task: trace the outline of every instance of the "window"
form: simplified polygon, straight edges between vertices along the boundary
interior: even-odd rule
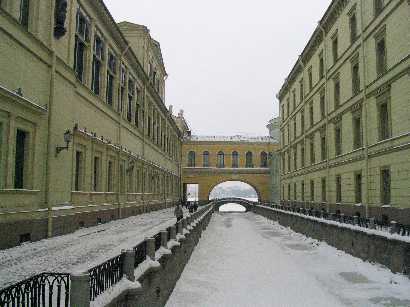
[[[104,50],[104,46],[103,42],[101,38],[98,34],[96,34],[94,40],[93,56],[92,71],[92,79],[91,88],[93,92],[97,95],[100,95],[101,79],[101,69],[103,58]]]
[[[83,189],[83,184],[84,164],[84,157],[83,152],[79,151],[76,151],[75,160],[75,180],[74,187],[75,191],[82,191]]]
[[[219,168],[223,168],[225,167],[224,154],[221,150],[219,153],[218,151],[217,158],[217,167]]]
[[[209,167],[209,153],[210,152],[207,151],[203,152],[203,167]]]
[[[291,99],[287,98],[287,118],[289,116],[291,112],[290,111],[290,101],[289,100]]]
[[[297,109],[296,108],[296,91],[295,88],[292,92],[293,100],[293,110]]]
[[[309,105],[309,116],[310,126],[312,127],[314,124],[314,114],[313,103],[312,101]]]
[[[114,164],[112,160],[108,161],[107,178],[107,191],[109,192],[113,192],[113,170]]]
[[[195,158],[196,155],[194,151],[190,151],[188,154],[188,167],[195,167],[196,163]]]
[[[293,185],[293,198],[296,202],[297,198],[297,185],[295,182]]]
[[[314,181],[312,180],[310,180],[310,200],[313,202],[315,198],[315,192]]]
[[[324,61],[323,52],[324,51],[320,52],[319,57],[319,79],[322,79],[324,76]]]
[[[296,116],[293,121],[293,138],[296,139],[297,135],[297,131]]]
[[[341,186],[342,188],[341,178],[340,174],[339,176],[338,174],[336,177],[336,203],[341,203],[342,201]]]
[[[301,183],[301,200],[304,201],[305,201],[305,185],[303,180]]]
[[[292,171],[291,170],[291,156],[290,149],[287,153],[288,165],[288,172]]]
[[[381,12],[382,12],[384,4],[383,5],[383,0],[374,0],[374,14],[376,18]]]
[[[321,200],[322,202],[326,202],[326,178],[322,178],[321,181]]]
[[[387,205],[391,203],[391,175],[390,168],[386,167],[381,169],[381,202],[383,205]]]
[[[27,29],[29,24],[30,2],[30,0],[21,0],[20,7],[20,23]]]
[[[86,53],[86,47],[89,40],[89,20],[87,16],[78,8],[76,19],[76,31],[75,40],[74,63],[74,68],[76,76],[80,82],[85,83],[84,75],[84,71],[85,65],[84,65]]]
[[[305,167],[305,147],[303,143],[302,142],[301,149],[301,167]]]
[[[326,133],[327,132],[323,131],[321,133],[321,159],[322,161],[326,160],[327,150],[326,137]]]
[[[296,146],[293,150],[293,156],[294,170],[297,170],[297,148]]]
[[[124,108],[124,104],[126,92],[127,74],[127,73],[126,69],[124,65],[121,65],[120,80],[121,87],[120,90],[120,99],[118,107],[118,111],[121,113],[122,113]]]
[[[335,155],[338,156],[342,154],[342,129],[340,121],[339,123],[335,124]]]
[[[17,129],[16,133],[15,162],[14,186],[15,189],[24,189],[26,185],[25,179],[26,179],[27,166],[28,154],[28,133],[22,130]]]
[[[0,122],[0,189],[3,189],[4,187],[4,179],[5,179],[3,175],[4,174],[3,167],[3,154],[4,156],[3,150],[4,142],[3,144],[4,139],[3,134],[3,124],[4,123]]]
[[[315,153],[314,140],[314,136],[312,135],[309,140],[310,144],[310,163],[313,164],[315,163]]]
[[[357,37],[357,21],[356,12],[352,12],[349,18],[350,32],[350,40],[353,44]]]
[[[285,106],[286,105],[282,104],[281,109],[282,117],[281,115],[282,119],[285,119]]]
[[[142,116],[141,109],[141,100],[142,98],[140,89],[136,88],[136,96],[135,113],[135,119],[134,117],[136,127],[140,127],[140,122],[143,123],[143,117],[141,120],[141,114]],[[164,146],[164,140],[162,140],[163,144]]]
[[[353,115],[353,149],[357,149],[362,147],[362,135],[361,118],[361,114],[359,113]]]
[[[301,134],[304,134],[305,128],[305,122],[304,109],[302,109],[301,112]]]
[[[324,119],[326,114],[324,113],[326,112],[325,105],[325,90],[322,90],[320,93],[320,107],[321,119]]]
[[[300,80],[299,89],[300,87],[299,91],[300,93],[299,92],[300,96],[300,102],[302,102],[304,98],[304,90],[303,81],[304,83],[303,79]]]
[[[337,33],[333,36],[332,41],[332,47],[333,63],[335,64],[337,62],[338,58],[338,38]]]
[[[247,168],[252,168],[253,166],[253,156],[252,152],[247,152],[246,154],[245,161],[246,159],[246,163],[245,163]]]
[[[117,60],[115,56],[110,52],[108,56],[107,80],[106,95],[106,100],[108,105],[113,106],[114,98],[114,92],[115,80],[116,70]]]
[[[128,83],[128,99],[127,116],[127,120],[130,122],[132,122],[132,107],[134,103],[135,89],[135,84],[133,80],[134,79],[129,78]]]
[[[357,204],[362,203],[362,171],[355,173],[355,177],[354,181],[355,187],[355,203]]]
[[[267,168],[268,166],[268,156],[266,152],[261,152],[260,157],[260,167],[263,168]]]
[[[312,71],[312,67],[309,67],[308,72],[308,76],[309,90],[312,90],[313,86],[313,78]]]
[[[339,77],[336,77],[334,80],[334,101],[335,109],[337,109],[339,107],[340,103],[340,81]]]
[[[119,170],[120,182],[120,188],[119,190],[121,194],[125,193],[125,176],[124,165],[124,161],[121,161]],[[148,175],[145,181],[146,187],[145,191],[146,191],[147,193],[149,184],[148,179]]]
[[[386,71],[386,50],[385,37],[381,37],[376,40],[376,57],[377,75],[379,76],[385,73]]]
[[[380,103],[379,103],[378,107],[379,127],[379,141],[387,139],[391,137],[390,124],[390,118],[388,102],[385,100],[384,102]]]
[[[93,164],[94,162],[93,169],[93,191],[99,191],[100,189],[100,171],[101,167],[100,162],[101,164],[101,160],[99,157],[95,156],[94,159]]]
[[[358,94],[360,91],[360,82],[359,67],[359,63],[357,62],[352,65],[352,94],[353,96]]]
[[[288,187],[287,188],[288,192],[288,196],[287,199],[290,200],[291,200],[291,187],[290,183],[288,183]]]

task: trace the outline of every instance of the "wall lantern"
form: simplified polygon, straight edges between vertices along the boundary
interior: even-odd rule
[[[69,144],[72,140],[72,134],[69,129],[64,134],[64,141],[66,144],[66,146],[56,146],[56,156],[63,150],[68,150],[69,146]]]

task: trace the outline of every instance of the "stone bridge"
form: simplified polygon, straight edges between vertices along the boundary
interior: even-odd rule
[[[215,199],[211,201],[213,202],[215,211],[218,211],[220,207],[226,204],[231,203],[235,203],[243,206],[246,210],[246,212],[251,211],[251,207],[256,205],[259,203],[257,202],[249,201],[249,200],[241,198],[224,198],[220,199]]]

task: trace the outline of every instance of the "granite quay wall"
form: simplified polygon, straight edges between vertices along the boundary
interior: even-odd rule
[[[374,229],[368,229],[354,225],[344,224],[337,221],[326,220],[320,218],[263,206],[253,206],[252,211],[269,219],[276,221],[284,227],[288,227],[294,231],[315,239],[326,242],[330,245],[351,255],[362,259],[366,261],[379,263],[389,268],[393,272],[407,274],[410,278],[410,237],[397,234],[392,234],[388,232]]]

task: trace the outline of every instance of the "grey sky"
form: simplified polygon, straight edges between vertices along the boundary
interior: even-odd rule
[[[166,104],[173,104],[175,112],[182,108],[185,112],[185,116],[195,134],[228,135],[241,133],[266,135],[268,131],[265,127],[269,119],[278,114],[278,107],[275,95],[304,47],[331,0],[288,0],[284,1],[272,0],[140,0],[104,0],[116,21],[128,21],[145,25],[151,30],[151,35],[161,43],[165,63],[169,76],[167,81]]]

